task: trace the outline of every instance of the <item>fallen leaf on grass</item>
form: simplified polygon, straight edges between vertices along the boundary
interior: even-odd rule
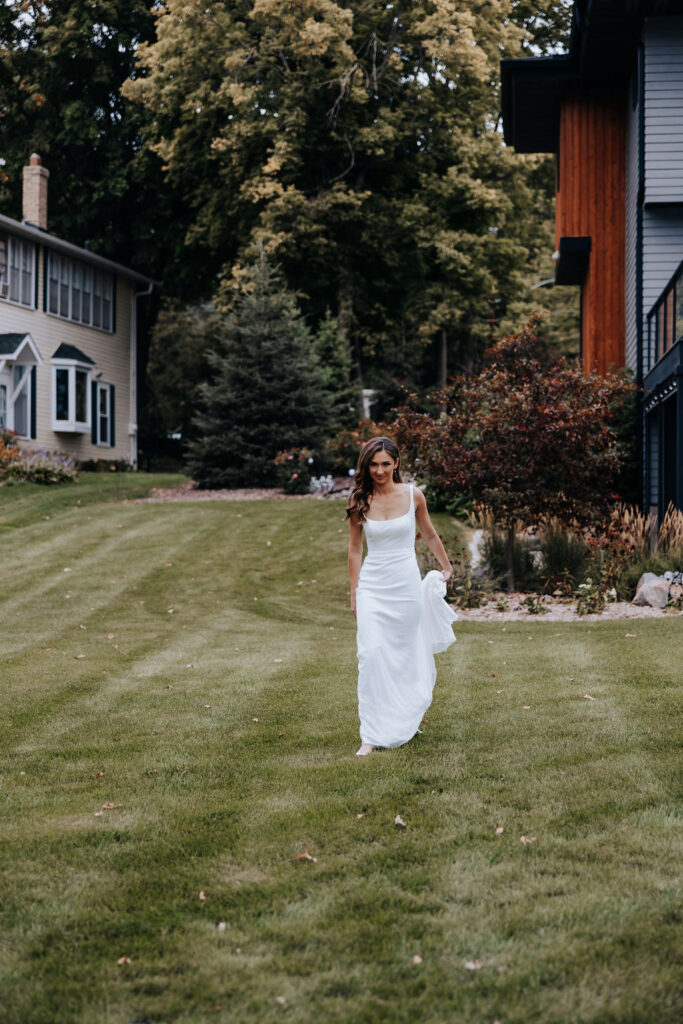
[[[520,842],[525,845],[529,845],[537,841],[537,837],[529,837],[523,834],[520,838]]]
[[[97,811],[99,812],[94,812],[94,816],[103,816],[103,812],[101,811]]]
[[[416,966],[422,964],[423,960],[423,959],[419,954],[415,954],[412,958],[411,963]]]
[[[70,568],[65,568],[64,567],[63,572],[67,573],[72,571],[72,569]]]
[[[312,856],[311,853],[312,844],[309,844],[304,852],[297,854],[294,859],[298,861],[309,861],[317,863],[317,858]]]
[[[483,962],[479,960],[469,960],[464,963],[464,968],[471,971],[480,970],[483,966]]]
[[[527,705],[525,705],[521,707],[523,708],[521,709],[527,710],[531,709],[531,706]]]
[[[366,812],[356,813],[356,818],[359,819],[366,817]]]
[[[627,633],[625,635],[626,638],[635,638],[637,634]]]
[[[272,541],[268,540],[266,543],[267,548],[272,546]]]
[[[115,634],[111,633],[108,633],[107,635],[107,639],[112,640],[115,638]]]
[[[584,699],[591,701],[595,701],[597,699],[592,696],[588,694],[584,694],[583,700]]]
[[[152,775],[153,774],[157,774],[159,770],[155,769],[150,769],[149,771],[148,769],[148,774]]]
[[[503,834],[504,830],[503,826],[496,826],[495,831],[497,835]]]
[[[119,803],[107,802],[102,805],[102,810],[106,810],[117,809],[123,806]]]
[[[131,958],[127,956],[123,956],[119,958],[118,957],[117,963],[118,965],[122,965],[131,964],[132,962]]]
[[[285,997],[281,996],[277,996],[276,998],[275,996],[275,1001],[280,1005],[284,1006],[286,1005],[286,1001]]]
[[[84,659],[86,656],[83,654],[79,654],[74,656],[75,660]]]
[[[407,828],[407,826],[405,822],[400,815],[396,815],[394,821],[394,825],[398,827]]]
[[[222,921],[217,924],[217,929],[219,933],[224,933],[227,927],[226,921]]]
[[[174,606],[172,606],[167,609],[168,614],[170,614],[174,613],[175,609]]]
[[[103,777],[105,773],[103,772],[105,771],[97,771],[92,773],[93,778],[94,777]]]
[[[491,673],[492,678],[498,678],[498,677],[495,673]]]
[[[274,663],[282,663],[284,659],[280,658],[275,658],[274,661]]]
[[[253,717],[255,718],[252,718],[252,722],[257,723],[259,722],[259,719],[257,717]]]
[[[211,707],[211,705],[209,704],[205,704],[204,707],[206,709],[210,709]]]
[[[207,898],[204,891],[202,889],[199,893],[199,894],[198,898],[201,903],[205,903],[207,899]]]
[[[496,693],[499,694],[503,693],[505,691],[502,689],[498,690],[497,689]]]

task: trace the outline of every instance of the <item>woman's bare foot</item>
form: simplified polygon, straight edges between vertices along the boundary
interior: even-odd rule
[[[364,756],[368,755],[373,752],[374,748],[372,744],[363,743],[356,753],[356,756]]]

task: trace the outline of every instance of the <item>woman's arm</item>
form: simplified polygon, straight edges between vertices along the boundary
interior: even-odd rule
[[[350,584],[350,604],[351,610],[356,616],[356,594],[361,566],[362,556],[362,527],[357,512],[353,512],[349,520],[349,537],[348,560]]]
[[[442,542],[432,524],[430,519],[424,494],[418,488],[414,488],[414,497],[417,523],[422,536],[429,549],[441,566],[444,580],[448,579],[452,573],[452,566]]]

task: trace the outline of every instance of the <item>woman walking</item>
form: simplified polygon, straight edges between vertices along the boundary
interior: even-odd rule
[[[394,747],[408,742],[417,732],[423,715],[430,704],[436,675],[433,653],[445,650],[454,640],[451,623],[458,617],[445,602],[446,582],[453,570],[443,545],[430,520],[424,496],[420,490],[401,481],[398,445],[391,438],[377,437],[366,443],[361,452],[346,513],[349,523],[349,564],[351,609],[357,619],[358,688],[361,746],[356,754],[366,756],[376,747]],[[415,553],[416,522],[428,547],[443,569],[431,572],[421,581]],[[367,555],[361,566],[363,531],[367,541]]]

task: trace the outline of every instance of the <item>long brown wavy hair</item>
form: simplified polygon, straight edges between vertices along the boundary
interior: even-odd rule
[[[395,442],[390,438],[380,436],[373,438],[364,444],[359,455],[354,481],[346,512],[346,518],[350,517],[353,513],[357,513],[360,521],[364,523],[369,506],[369,499],[373,492],[373,483],[369,468],[370,462],[377,452],[384,450],[395,460],[399,460],[399,449]],[[399,465],[394,468],[393,475],[394,482],[402,482]]]

